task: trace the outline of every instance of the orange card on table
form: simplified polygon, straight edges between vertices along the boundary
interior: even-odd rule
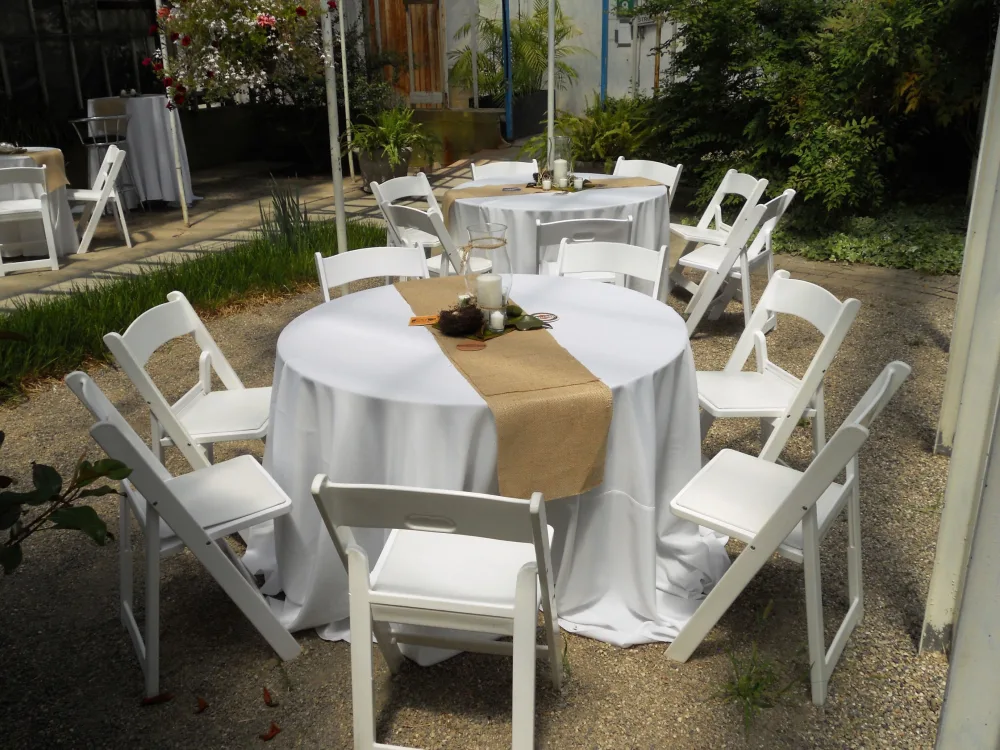
[[[409,324],[411,326],[425,326],[437,324],[439,320],[439,315],[427,315],[425,316],[417,316],[411,317]]]

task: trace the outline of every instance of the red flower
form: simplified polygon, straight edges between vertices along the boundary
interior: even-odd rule
[[[268,28],[272,28],[277,24],[277,19],[271,14],[262,13],[257,16],[257,26]]]
[[[206,73],[207,78],[211,79],[214,78],[215,72],[216,71],[211,70],[207,70]]]
[[[332,11],[337,9],[337,5],[336,0],[328,0],[327,4],[330,11],[331,10]]]
[[[308,13],[306,9],[305,8],[301,6],[297,6],[295,10],[296,14],[301,17],[305,17]]]
[[[170,40],[172,41],[176,41],[180,37],[179,33],[173,31],[170,35]]]
[[[159,32],[159,28],[157,24],[152,24],[149,28],[149,34],[151,35],[155,35]]]
[[[190,46],[191,42],[191,40],[190,36],[186,35],[181,39],[181,44],[185,47]]]
[[[145,67],[149,67],[151,65],[152,61],[150,57],[147,57],[142,60],[141,64]]]
[[[161,7],[157,13],[158,17],[165,19],[169,17],[171,10],[169,7]]]
[[[154,72],[158,72],[162,70],[163,70],[163,64],[159,62],[155,62],[152,67]]]
[[[181,94],[183,95],[187,90],[185,86],[179,83],[176,87],[176,93]]]
[[[179,106],[183,104],[185,100],[185,96],[182,94],[179,94],[175,95],[174,100],[175,104]]]
[[[163,79],[164,86],[169,87],[173,85],[173,78],[168,76]]]
[[[166,107],[169,110],[173,110],[176,108],[175,107],[174,103],[168,100]]]

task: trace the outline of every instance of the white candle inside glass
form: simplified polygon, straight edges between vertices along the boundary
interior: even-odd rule
[[[567,178],[568,174],[568,161],[565,159],[555,159],[553,166],[553,177],[557,183]]]
[[[542,186],[543,190],[547,191],[551,189],[552,184],[551,180],[546,179],[542,181]]]
[[[558,184],[559,188],[567,188],[569,183],[568,178],[564,177],[558,180]]]
[[[493,331],[503,331],[505,321],[503,312],[499,310],[494,310],[490,316],[490,326]]]
[[[583,190],[583,181],[584,181],[582,177],[576,177],[574,180],[574,188],[577,190]]]
[[[477,297],[478,305],[483,308],[500,308],[502,305],[502,290],[501,277],[496,274],[482,274],[477,277]]]

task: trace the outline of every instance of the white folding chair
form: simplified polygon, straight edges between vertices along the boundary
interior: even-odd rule
[[[245,455],[177,477],[171,476],[88,375],[78,371],[67,375],[66,383],[98,421],[89,432],[108,455],[132,469],[130,477],[121,483],[124,493],[119,502],[120,617],[130,636],[145,677],[145,696],[159,695],[159,596],[161,559],[189,548],[234,603],[283,660],[295,658],[301,650],[294,638],[278,621],[246,568],[224,538],[242,528],[269,521],[290,511],[291,500],[253,457]],[[146,538],[144,629],[140,629],[134,613],[133,564],[130,537],[133,512]]]
[[[716,583],[666,652],[669,658],[685,662],[759,570],[775,554],[804,565],[808,640],[813,704],[820,706],[825,702],[829,680],[850,635],[863,616],[863,592],[858,451],[868,437],[871,421],[879,414],[910,373],[910,366],[898,361],[887,365],[834,436],[804,472],[727,449],[718,453],[669,503],[676,516],[742,541],[747,545],[720,581]],[[819,546],[845,508],[848,522],[848,574],[849,608],[828,649],[825,644]],[[846,468],[844,485],[833,481]]]
[[[698,291],[687,304],[689,334],[693,332],[705,311],[694,317],[695,308],[702,304],[709,310],[709,320],[716,320],[735,296],[739,295],[742,301],[745,323],[749,323],[752,312],[750,273],[765,264],[769,280],[775,275],[771,241],[773,232],[795,195],[795,190],[787,189],[781,195],[765,204],[758,204],[750,214],[745,225],[751,230],[760,227],[749,248],[739,229],[734,225],[725,245],[719,246],[706,244],[679,258],[679,265],[706,273],[700,282]],[[765,333],[774,327],[776,320],[773,316],[765,327]],[[753,216],[759,210],[759,216]]]
[[[510,177],[514,179],[532,179],[535,173],[539,172],[537,159],[532,159],[531,162],[507,161],[495,161],[479,164],[471,163],[473,181],[498,177]]]
[[[211,464],[214,443],[263,439],[267,432],[271,387],[251,388],[245,387],[190,304],[181,292],[175,291],[167,295],[168,302],[147,310],[132,322],[122,335],[114,332],[104,335],[104,341],[114,358],[149,405],[151,414],[151,445],[155,456],[162,461],[162,448],[175,444],[195,469]],[[145,366],[153,352],[170,340],[190,333],[201,350],[199,361],[199,381],[171,406],[146,371]],[[214,369],[226,390],[212,391],[212,375]]]
[[[349,576],[354,744],[357,750],[389,749],[397,747],[376,742],[371,644],[373,635],[392,672],[397,672],[403,659],[397,644],[407,643],[513,656],[513,750],[525,750],[534,747],[535,658],[548,658],[551,683],[559,690],[562,680],[561,648],[550,552],[551,528],[547,526],[542,495],[535,492],[530,501],[471,493],[394,487],[334,484],[321,474],[313,481],[312,494]],[[393,633],[388,623],[460,630],[514,637],[512,643],[420,634]],[[373,569],[352,532],[352,527],[393,529]],[[535,636],[540,599],[547,645],[535,646]]]
[[[0,223],[40,220],[43,228],[44,242],[48,258],[16,262],[10,261],[5,263],[0,252],[0,278],[10,271],[23,271],[47,268],[54,271],[59,268],[46,180],[46,167],[17,167],[0,169],[0,188],[18,186],[28,187],[32,194],[32,198],[6,199],[0,200]],[[23,242],[8,242],[0,244],[1,249],[23,248],[36,245],[37,242],[25,241]]]
[[[389,244],[397,246],[410,246],[416,244],[429,251],[440,246],[440,242],[436,235],[418,230],[412,227],[395,227],[383,207],[404,199],[422,199],[428,205],[424,210],[434,209],[441,213],[440,208],[426,175],[422,173],[391,179],[383,183],[373,182],[369,183],[374,197],[388,225]]]
[[[315,258],[319,280],[325,303],[330,301],[329,289],[335,286],[346,285],[353,281],[381,277],[428,278],[429,274],[423,249],[416,246],[410,247],[374,247],[357,249],[325,257],[320,252],[315,253]]]
[[[668,188],[668,208],[671,204],[682,173],[683,165],[672,166],[664,163],[650,160],[635,159],[627,160],[623,157],[618,157],[613,172],[613,176],[620,177],[645,177],[662,183]]]
[[[592,242],[572,243],[564,238],[559,246],[558,275],[565,276],[584,273],[605,272],[646,280],[653,283],[651,295],[654,299],[660,299],[660,290],[666,256],[668,251],[665,245],[659,252],[627,243],[603,242]]]
[[[745,218],[745,214],[752,210],[759,202],[763,196],[768,183],[767,179],[759,179],[731,168],[723,178],[696,227],[677,223],[670,223],[670,233],[679,235],[685,242],[681,257],[694,250],[698,245],[705,244],[720,246],[727,244],[729,233],[736,224]],[[722,208],[723,201],[730,195],[737,195],[743,197],[745,201],[732,225],[724,222]],[[697,285],[692,281],[684,279],[679,262],[671,268],[668,284],[668,292],[675,286],[679,286],[694,294],[697,290]]]
[[[409,206],[388,204],[381,206],[392,230],[396,233],[395,244],[405,244],[404,237],[415,236],[407,234],[407,229],[432,236],[443,251],[426,259],[428,270],[432,276],[445,276],[451,273],[460,273],[461,269],[462,255],[450,232],[446,228],[440,211],[433,209],[423,211]],[[475,274],[488,272],[492,267],[490,262],[485,258],[472,257],[472,270]]]
[[[129,234],[121,201],[116,185],[117,178],[126,158],[126,152],[111,144],[108,149],[91,189],[67,189],[67,197],[70,202],[94,203],[83,234],[77,253],[86,253],[92,240],[99,222],[109,201],[112,205],[112,214],[119,232],[128,247],[132,248],[132,242]],[[84,209],[81,218],[81,224],[86,218],[88,213]]]
[[[812,419],[814,452],[818,453],[825,443],[825,424],[823,392],[823,379],[859,310],[860,302],[852,297],[842,302],[825,289],[809,282],[791,279],[787,271],[779,270],[769,283],[723,370],[696,372],[701,413],[701,437],[703,441],[715,418],[759,418],[761,422],[762,459],[773,462],[777,460],[798,422],[803,417]],[[823,338],[801,380],[769,360],[764,330],[768,320],[776,313],[786,313],[807,321],[822,334]],[[753,351],[756,355],[756,371],[746,372],[742,368]]]
[[[600,218],[563,220],[544,223],[540,220],[536,220],[536,261],[539,275],[558,275],[558,249],[563,239],[571,243],[602,241],[631,244],[633,237],[633,218],[630,214],[626,219],[604,219]],[[610,283],[617,283],[621,281],[616,274],[601,272],[579,274],[584,278]],[[556,259],[550,259],[553,254]]]

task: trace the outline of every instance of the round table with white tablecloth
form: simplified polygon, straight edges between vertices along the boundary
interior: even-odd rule
[[[179,205],[179,195],[169,118],[175,114],[166,107],[167,101],[163,94],[151,94],[133,97],[122,97],[129,119],[126,144],[122,147],[127,153],[127,164],[135,180],[139,199],[143,201],[162,201]],[[193,195],[184,135],[178,116],[177,123],[178,144],[185,195],[189,204],[198,198]],[[95,150],[91,150],[89,166],[91,183],[95,178],[101,162]],[[136,191],[126,190],[121,197],[132,207],[136,205]],[[95,116],[95,103],[106,100],[88,100],[88,116]],[[123,170],[120,180],[127,180],[129,174]],[[119,101],[112,96],[111,101]]]
[[[251,570],[265,572],[265,593],[285,596],[271,601],[283,624],[293,631],[314,627],[327,640],[347,637],[348,591],[345,573],[309,491],[316,473],[325,473],[336,482],[386,484],[497,493],[497,440],[494,419],[485,402],[444,354],[430,331],[406,325],[413,311],[394,287],[386,286],[341,297],[308,311],[289,324],[278,340],[265,466],[294,502],[291,514],[251,531],[245,560]],[[571,278],[516,275],[511,296],[526,309],[558,314],[551,333],[558,342],[611,389],[613,401],[603,484],[584,495],[548,501],[548,520],[555,530],[553,552],[560,623],[569,631],[623,646],[675,637],[704,594],[729,566],[722,539],[672,515],[668,501],[700,469],[699,430],[695,369],[684,323],[671,308],[629,289]],[[374,563],[388,534],[382,530],[363,530],[357,535]],[[559,445],[552,445],[552,460],[559,461]]]
[[[595,218],[624,219],[631,215],[634,222],[632,243],[656,250],[669,242],[669,207],[666,187],[662,185],[654,186],[588,189],[573,193],[558,192],[517,194],[501,196],[457,198],[450,209],[449,226],[451,232],[460,245],[468,241],[466,227],[488,221],[507,225],[507,243],[515,273],[536,273],[536,220],[544,223],[572,219]],[[513,177],[504,176],[463,183],[456,189],[516,183]],[[607,175],[582,174],[578,176],[593,179],[609,179]],[[557,260],[554,255],[540,260]]]
[[[3,257],[32,256],[45,257],[48,253],[42,223],[36,219],[0,223],[0,253]],[[62,256],[76,253],[79,243],[71,210],[69,205],[65,185],[49,191],[49,204],[57,255]],[[10,186],[0,186],[0,201],[8,200],[29,199],[35,197],[28,185]],[[0,158],[0,168],[38,167],[28,154],[2,154]],[[28,152],[50,150],[44,147],[28,147]],[[21,243],[33,243],[26,247]]]

